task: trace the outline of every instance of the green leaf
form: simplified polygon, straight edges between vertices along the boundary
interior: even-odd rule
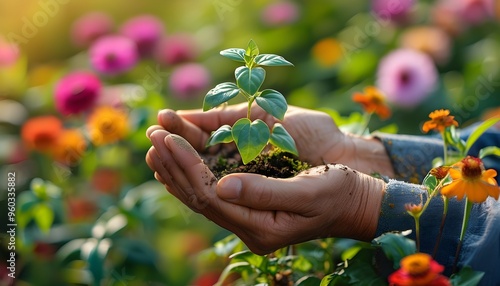
[[[437,178],[429,173],[428,173],[424,179],[423,181],[423,185],[427,187],[428,194],[431,194],[437,186],[438,182]]]
[[[302,272],[306,272],[310,271],[313,267],[313,264],[307,259],[303,256],[298,256],[297,258],[293,260],[292,264],[292,268],[295,270],[301,271]]]
[[[493,155],[496,156],[500,156],[500,147],[492,146],[487,146],[489,147],[482,148],[479,152],[479,158],[483,159],[484,157]]]
[[[249,95],[254,95],[259,89],[263,83],[265,78],[266,73],[264,69],[259,67],[251,69],[247,67],[243,66],[239,67],[235,70],[235,75],[238,87],[245,91]]]
[[[281,56],[273,54],[264,54],[256,56],[254,60],[256,64],[266,66],[293,66],[293,64],[285,59]]]
[[[237,272],[241,272],[245,270],[252,271],[252,269],[251,265],[247,262],[237,262],[235,263],[229,264],[223,271],[219,277],[219,278],[218,282],[213,286],[220,286],[225,285],[224,282],[228,276],[232,273]]]
[[[252,40],[250,40],[247,46],[247,48],[245,54],[253,58],[259,55],[259,50],[257,44]]]
[[[392,233],[386,233],[374,239],[373,242],[381,247],[383,251],[387,258],[393,261],[393,266],[395,269],[399,268],[399,263],[402,258],[416,252],[416,247],[414,241],[400,234]]]
[[[279,92],[275,90],[269,89],[264,89],[261,93],[256,99],[257,104],[262,108],[268,113],[272,115],[278,119],[283,120],[288,107],[285,97]]]
[[[500,117],[495,117],[497,118],[492,118],[488,120],[487,120],[480,125],[471,133],[466,142],[465,149],[464,153],[466,154],[479,137],[488,129],[499,121],[500,121]]]
[[[35,195],[39,198],[41,199],[45,199],[46,197],[46,189],[45,182],[43,179],[39,178],[33,178],[30,184],[30,188]]]
[[[244,49],[234,48],[229,48],[231,49],[227,49],[220,52],[220,56],[221,55],[232,60],[239,62],[245,62],[245,51]]]
[[[232,261],[232,262],[236,262],[243,261],[247,262],[251,265],[264,271],[263,267],[265,263],[265,257],[257,255],[248,250],[243,250],[245,251],[238,252],[233,254],[228,257],[233,260]]]
[[[252,122],[246,118],[242,118],[235,123],[232,128],[232,134],[235,142],[242,158],[243,163],[246,164],[256,158],[264,148],[268,142],[270,137],[270,133],[269,129],[267,125],[263,120],[258,119]]]
[[[220,240],[215,243],[213,248],[216,255],[224,257],[230,255],[228,254],[232,252],[239,248],[238,246],[243,244],[241,240],[240,240],[236,235],[232,234],[224,238],[224,239]]]
[[[459,286],[474,286],[478,284],[482,278],[485,272],[481,272],[475,271],[471,268],[469,266],[465,266],[457,273],[452,275],[450,278],[452,285]]]
[[[212,132],[206,144],[206,147],[215,145],[221,143],[229,143],[233,141],[232,129],[230,125],[224,125],[220,127],[216,131]]]
[[[47,233],[49,232],[51,227],[54,220],[54,213],[52,209],[45,203],[39,203],[32,208],[32,214],[33,218],[38,226],[42,232]]]
[[[303,277],[296,281],[297,282],[293,285],[296,286],[318,286],[323,282],[318,277],[314,276],[303,276]]]
[[[101,240],[94,245],[86,259],[87,261],[88,267],[93,276],[94,281],[94,285],[101,285],[101,282],[104,277],[105,268],[105,260],[108,252],[111,246],[110,241],[106,240]]]
[[[276,123],[273,128],[272,131],[270,140],[271,144],[272,144],[287,152],[289,152],[298,156],[298,151],[296,147],[295,143],[293,139],[283,126],[279,123]]]
[[[219,84],[214,88],[209,91],[206,95],[204,99],[203,106],[203,111],[206,111],[215,107],[223,103],[228,101],[238,95],[240,91],[237,85],[233,83],[227,82]]]

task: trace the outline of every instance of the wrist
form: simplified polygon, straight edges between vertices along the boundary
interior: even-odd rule
[[[346,134],[345,139],[346,141],[345,145],[349,147],[350,151],[345,153],[350,157],[351,162],[350,167],[366,174],[371,174],[376,173],[390,177],[394,177],[394,171],[392,163],[382,142],[376,138],[371,136],[359,136],[351,134]]]

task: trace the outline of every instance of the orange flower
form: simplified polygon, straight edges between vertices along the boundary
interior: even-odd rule
[[[320,64],[325,67],[330,67],[336,64],[341,58],[343,54],[341,44],[336,39],[332,38],[326,38],[321,40],[320,40],[313,46],[312,50],[312,54],[315,60]]]
[[[420,215],[420,212],[421,214],[423,208],[423,204],[422,203],[418,204],[408,203],[409,204],[405,204],[405,208],[408,213],[414,216],[416,215]]]
[[[458,127],[458,123],[455,119],[454,121],[454,116],[449,115],[451,111],[444,109],[439,109],[441,110],[436,110],[430,113],[429,116],[431,120],[425,122],[423,126],[422,127],[423,132],[426,133],[430,131],[431,130],[437,130],[442,133],[445,129],[446,128],[453,125],[453,126]]]
[[[436,179],[441,180],[445,178],[449,171],[450,167],[446,166],[440,166],[438,167],[433,168],[430,170],[430,174],[434,176]]]
[[[372,86],[369,86],[364,89],[364,93],[355,93],[353,96],[353,101],[362,105],[365,112],[370,113],[375,113],[382,119],[386,119],[391,116],[391,111],[385,103],[385,98],[383,94],[377,88]]]
[[[388,278],[390,285],[394,285],[401,286],[405,285],[412,286],[428,285],[441,286],[451,285],[447,277],[440,274],[445,268],[432,259],[430,255],[423,253],[417,253],[404,257],[400,262],[401,268],[395,272],[391,274]]]
[[[63,129],[62,123],[57,117],[53,116],[42,116],[38,117],[32,118],[25,122],[21,131],[21,136],[25,144],[29,149],[38,151],[43,152],[51,152],[55,146],[58,139]]]
[[[91,115],[87,124],[89,131],[91,140],[96,146],[112,143],[122,139],[127,135],[128,131],[127,115],[124,111],[105,106],[97,108]]]
[[[488,196],[498,199],[499,198],[500,190],[496,181],[494,178],[498,173],[493,169],[484,170],[484,165],[481,159],[470,156],[468,156],[454,166],[455,168],[450,168],[449,173],[453,181],[445,186],[441,189],[441,194],[449,198],[456,196],[459,201],[465,196],[472,202],[477,203],[484,202]]]
[[[77,163],[81,158],[85,152],[87,146],[86,141],[83,135],[78,129],[72,129],[63,131],[58,140],[55,148],[53,153],[55,160],[67,165],[73,165]]]

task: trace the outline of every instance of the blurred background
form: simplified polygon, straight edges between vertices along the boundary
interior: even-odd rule
[[[155,122],[159,109],[200,108],[207,91],[219,83],[234,80],[234,69],[240,64],[218,55],[220,50],[231,48],[245,48],[250,39],[254,39],[262,53],[278,54],[293,63],[295,67],[269,67],[263,87],[279,90],[290,104],[330,112],[340,125],[361,120],[364,108],[351,100],[354,93],[363,93],[366,87],[376,86],[392,110],[390,118],[371,117],[369,131],[421,134],[420,127],[434,109],[448,109],[462,127],[500,113],[500,3],[496,0],[427,0],[275,1],[211,0],[127,1],[22,0],[0,2],[0,141],[2,221],[13,222],[8,198],[15,192],[16,254],[16,285],[212,285],[228,261],[207,248],[230,234],[180,204],[157,183],[143,159],[150,145],[144,131]],[[4,222],[1,228],[0,285],[13,285],[6,269],[10,255],[8,227]],[[15,184],[8,180],[15,173]]]

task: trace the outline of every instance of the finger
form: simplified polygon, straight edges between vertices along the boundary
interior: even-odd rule
[[[170,180],[174,181],[180,188],[186,192],[191,192],[192,187],[185,174],[183,170],[178,166],[177,162],[173,159],[170,150],[166,146],[164,141],[166,136],[170,135],[170,133],[164,130],[157,130],[151,134],[151,142],[152,142],[158,158],[161,165],[155,164],[155,171],[159,172],[163,179],[168,180],[161,171],[165,168],[165,173],[171,178]],[[153,155],[151,159],[155,159]]]
[[[158,125],[153,125],[151,126],[147,129],[146,134],[147,138],[150,138],[151,135],[154,131],[159,130],[164,130],[164,128],[162,126]]]
[[[287,179],[279,179],[267,177],[255,174],[241,173],[228,175],[222,178],[217,185],[217,193],[218,197],[226,201],[258,210],[288,211],[305,215],[314,210],[313,203],[315,199],[313,190],[318,187],[314,185],[312,177],[298,177]]]
[[[203,151],[205,149],[205,145],[208,139],[210,132],[218,128],[208,131],[204,130],[199,126],[188,121],[178,115],[175,111],[167,109],[159,112],[158,117],[158,121],[161,126],[165,129],[174,134],[177,134],[183,137],[192,144],[195,149],[199,151]]]

